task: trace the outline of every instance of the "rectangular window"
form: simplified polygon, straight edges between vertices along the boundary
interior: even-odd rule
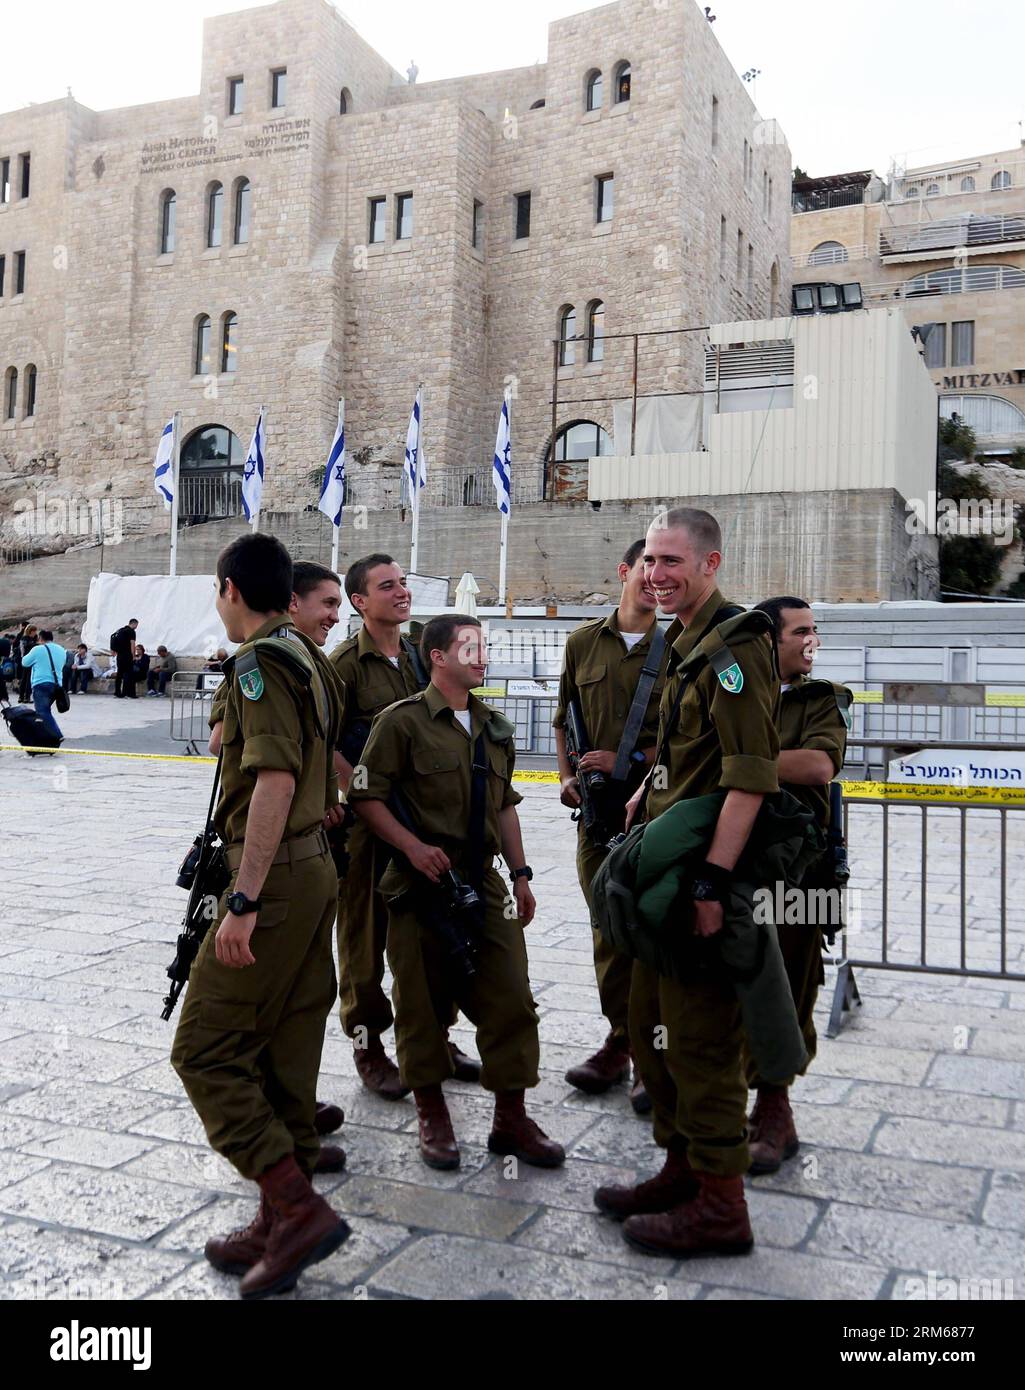
[[[614,208],[614,177],[611,173],[603,176],[598,176],[596,180],[596,221],[601,224],[612,220]]]
[[[481,249],[482,245],[482,223],[483,205],[481,201],[475,199],[473,202],[472,217],[472,246],[476,249]]]
[[[0,205],[7,204],[10,199],[10,158],[5,158],[0,161]]]
[[[36,368],[32,366],[27,369],[25,384],[26,399],[25,404],[25,414],[27,418],[35,415],[36,395]]]
[[[14,294],[19,295],[23,293],[25,289],[26,267],[26,251],[20,251],[15,253],[14,264]]]
[[[746,138],[743,143],[743,176],[745,187],[749,187],[750,177],[750,146]]]
[[[242,245],[248,243],[251,205],[251,184],[245,181],[236,188],[236,200],[234,226],[234,241],[236,245]]]
[[[515,215],[515,236],[517,240],[529,238],[530,234],[531,208],[531,192],[525,192],[515,195],[516,210]]]
[[[271,71],[271,108],[283,108],[286,103],[287,69],[283,68]]]
[[[385,239],[386,200],[382,197],[369,199],[369,231],[368,240],[370,244],[384,243]]]
[[[244,111],[244,77],[233,77],[228,79],[228,115],[241,115]]]
[[[29,198],[30,188],[30,153],[24,153],[20,155],[20,198],[25,199]]]
[[[930,368],[943,368],[946,364],[946,347],[947,325],[936,323],[925,342],[924,357],[926,366]]]
[[[952,323],[951,359],[950,363],[951,367],[964,366],[974,365],[974,321],[961,321]]]
[[[767,210],[767,216],[771,217],[772,211],[773,185],[773,180],[769,176],[768,183]]]
[[[742,229],[738,228],[737,236],[736,255],[736,277],[737,287],[739,290],[743,267],[743,257],[744,237]]]
[[[713,95],[712,98],[711,121],[711,145],[713,149],[718,148],[719,138],[719,102],[717,97]]]
[[[754,247],[749,243],[747,250],[747,296],[749,300],[753,300],[754,288]]]
[[[6,258],[4,255],[0,255],[0,298],[2,298],[4,293],[6,262]]]
[[[720,218],[720,238],[719,261],[719,268],[722,275],[726,274],[727,248],[727,243],[728,239],[727,230],[727,221],[724,215]]]
[[[396,195],[395,204],[395,236],[397,240],[406,240],[412,237],[413,227],[413,196],[411,192]]]

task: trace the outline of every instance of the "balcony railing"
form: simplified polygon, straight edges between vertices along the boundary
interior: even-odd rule
[[[995,245],[1025,241],[1025,213],[1015,212],[1004,214],[965,214],[958,217],[899,226],[889,226],[879,229],[879,255],[888,256],[964,247]]]
[[[179,517],[182,522],[218,519],[234,516],[242,512],[241,487],[241,472],[238,476],[218,475],[192,475],[184,470],[180,476]]]
[[[794,213],[817,211],[833,208],[864,204],[865,185],[858,184],[836,188],[806,191],[792,190],[792,209]]]

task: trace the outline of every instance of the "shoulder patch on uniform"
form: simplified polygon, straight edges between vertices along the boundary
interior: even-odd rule
[[[258,668],[239,674],[239,685],[244,696],[249,700],[256,701],[262,697],[265,688],[262,675]]]
[[[728,666],[716,672],[720,685],[729,693],[740,693],[744,685],[744,675],[738,662],[734,661]]]

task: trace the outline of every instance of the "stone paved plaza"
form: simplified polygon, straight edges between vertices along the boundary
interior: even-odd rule
[[[433,1173],[418,1160],[413,1102],[387,1103],[362,1090],[335,1016],[329,1022],[319,1094],[344,1106],[348,1171],[317,1183],[354,1229],[346,1246],[303,1278],[294,1298],[675,1299],[902,1299],[910,1279],[1006,1281],[1025,1294],[1025,985],[868,971],[858,977],[865,1004],[835,1041],[823,1039],[814,1069],[794,1093],[803,1153],[776,1175],[747,1183],[757,1245],[750,1257],[676,1262],[635,1254],[591,1205],[594,1186],[649,1173],[658,1163],[646,1123],[632,1114],[623,1090],[590,1099],[569,1089],[562,1074],[604,1037],[590,965],[588,930],[574,872],[572,830],[552,784],[524,784],[523,824],[539,907],[527,938],[542,1041],[542,1083],[532,1098],[535,1117],[569,1152],[564,1170],[507,1176],[485,1147],[491,1105],[482,1091],[453,1083],[447,1089],[464,1161],[457,1173]],[[177,864],[205,811],[210,764],[63,754],[53,759],[0,751],[0,811],[4,896],[0,957],[0,1297],[233,1299],[237,1281],[214,1272],[202,1257],[204,1239],[250,1219],[254,1189],[210,1151],[167,1059],[173,1027],[157,1015],[185,897],[173,884]],[[132,708],[90,694],[64,719],[70,748],[166,748],[167,701],[141,701]],[[972,881],[966,921],[984,959],[991,956],[995,891],[990,871]],[[901,868],[900,911],[918,924],[912,830],[891,817],[891,859]],[[863,852],[851,851],[870,906],[879,876],[878,847],[866,831]],[[941,934],[957,929],[960,895],[940,880],[933,907]],[[1021,960],[1021,878],[1012,878],[1012,961]],[[950,850],[935,869],[950,876]]]

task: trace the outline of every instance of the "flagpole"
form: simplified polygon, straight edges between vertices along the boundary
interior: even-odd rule
[[[338,571],[340,527],[332,524],[332,544],[330,568],[334,572]],[[345,398],[341,397],[338,404],[337,425],[338,429],[343,428],[345,415]]]
[[[258,525],[260,508],[262,505],[262,487],[261,485],[260,496],[260,500],[251,520],[251,528],[254,533]],[[258,420],[257,429],[263,426],[262,431],[263,439],[265,445],[266,437],[266,429],[263,417],[264,408],[261,403],[258,413]],[[264,477],[262,481],[265,482],[266,462],[266,456],[264,459]]]
[[[412,503],[412,527],[410,568],[410,573],[417,573],[420,508],[420,465],[422,449],[423,428],[424,422],[422,397],[418,424],[415,472]],[[424,383],[420,382],[417,387],[417,396],[419,397]]]
[[[511,461],[511,402],[509,390],[505,394],[505,404],[509,418],[510,461],[509,478],[509,492],[508,511],[501,513],[500,556],[499,583],[499,606],[504,606],[506,602],[507,550],[509,517],[511,513],[512,478]]]
[[[174,578],[176,574],[178,532],[181,417],[181,411],[176,411],[173,416],[172,427],[172,486],[169,575]]]

